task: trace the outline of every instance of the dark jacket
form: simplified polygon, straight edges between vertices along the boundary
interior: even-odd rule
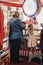
[[[22,30],[25,29],[25,25],[21,22],[21,20],[17,18],[12,18],[10,21],[10,30],[9,35],[9,39],[14,39],[21,38],[19,39],[23,40],[23,35]]]

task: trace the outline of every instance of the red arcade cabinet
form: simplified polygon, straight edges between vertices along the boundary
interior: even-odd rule
[[[2,48],[3,38],[5,37],[4,26],[4,17],[3,12],[0,6],[0,51]]]

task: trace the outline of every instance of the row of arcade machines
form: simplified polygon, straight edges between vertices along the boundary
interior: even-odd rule
[[[20,56],[28,58],[29,61],[31,61],[30,58],[32,58],[32,57],[38,57],[41,58],[41,49],[40,49],[40,45],[37,45],[34,49],[32,53],[32,49],[30,50],[27,48],[27,41],[28,41],[26,38],[27,37],[27,29],[26,30],[23,30],[23,36],[24,36],[24,40],[21,43],[19,54]],[[3,39],[3,47],[2,46],[1,55],[0,54],[1,58],[0,59],[6,55],[9,54],[9,38],[8,37]],[[32,56],[33,55],[33,56]],[[30,57],[30,58],[29,57]],[[1,61],[0,62],[1,62]]]
[[[25,58],[30,62],[31,62],[33,58],[38,58],[39,61],[40,59],[40,63],[42,58],[42,57],[40,45],[37,45],[34,49],[32,53],[32,47],[30,51],[27,47],[27,39],[26,38],[27,34],[25,35],[24,36],[24,41],[22,41],[19,53],[20,57],[24,57]],[[1,64],[3,60],[5,63],[5,60],[10,58],[9,51],[10,50],[9,47],[9,38],[4,38],[3,41],[3,47],[1,51],[1,53],[0,57],[1,55],[0,60],[0,64]],[[4,61],[3,59],[4,57]],[[26,34],[26,31],[25,32]],[[36,59],[36,60],[37,60],[38,59]],[[8,61],[9,61],[9,60],[8,59]]]

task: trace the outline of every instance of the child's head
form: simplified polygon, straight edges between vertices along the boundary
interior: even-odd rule
[[[28,26],[29,30],[33,30],[33,25],[31,24],[29,25]]]
[[[29,26],[28,24],[28,31],[31,33],[33,33],[33,29],[34,31],[33,26],[31,23]]]

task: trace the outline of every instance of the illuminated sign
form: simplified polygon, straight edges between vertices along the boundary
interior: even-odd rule
[[[24,0],[0,0],[0,4],[3,4],[7,6],[12,6],[15,7],[13,6],[18,7],[22,7],[22,2],[23,4]]]
[[[21,3],[25,0],[0,0],[1,1],[12,3]]]
[[[37,8],[37,4],[36,0],[25,0],[24,4],[23,5],[23,11],[25,15],[30,16],[34,16],[36,14]]]

